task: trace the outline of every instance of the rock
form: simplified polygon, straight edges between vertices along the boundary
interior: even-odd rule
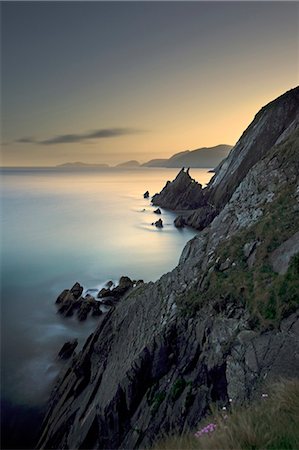
[[[153,225],[154,225],[158,228],[163,228],[163,223],[162,219],[159,219],[159,220],[153,223]]]
[[[92,316],[99,316],[103,314],[100,308],[100,302],[96,302],[96,303],[93,308],[92,312]]]
[[[146,191],[143,196],[145,199],[149,198],[149,191]]]
[[[247,243],[246,243],[243,248],[243,252],[246,259],[248,259],[251,254],[255,248],[257,244],[257,241],[251,241]]]
[[[124,295],[128,290],[132,288],[134,283],[133,282],[130,278],[126,276],[122,276],[119,281],[119,284],[113,289],[111,291],[110,295],[118,299]]]
[[[114,285],[114,282],[110,280],[110,281],[107,282],[105,286],[106,286],[107,289],[111,289]]]
[[[183,216],[179,216],[174,220],[174,224],[176,228],[182,228],[186,225],[185,220]]]
[[[106,306],[114,306],[117,301],[117,298],[112,296],[108,297],[107,297],[102,300],[101,301],[102,304]]]
[[[73,354],[78,344],[78,340],[76,339],[72,340],[65,343],[64,343],[58,354],[58,357],[61,359],[69,359]]]
[[[167,181],[166,185],[159,194],[155,194],[152,199],[152,203],[155,205],[174,210],[182,210],[195,209],[201,206],[204,201],[202,185],[195,181],[189,174],[188,169],[185,173],[184,167],[178,174],[174,181]]]
[[[111,296],[111,289],[109,288],[102,288],[99,292],[97,296],[97,298],[103,298],[109,296]]]
[[[76,299],[77,299],[81,296],[83,291],[83,287],[77,282],[76,282],[73,287],[72,287],[70,291],[71,291],[75,298]]]
[[[154,214],[159,214],[160,216],[161,212],[160,208],[158,208],[152,212],[156,213]]]
[[[144,280],[140,280],[142,279],[138,280],[135,284],[136,288],[137,287],[141,285],[144,284]]]
[[[70,294],[70,290],[68,289],[66,289],[62,291],[62,293],[58,296],[56,300],[56,304],[61,304]]]
[[[92,305],[87,301],[81,303],[80,307],[77,312],[77,316],[79,320],[80,321],[85,321],[88,315],[92,309]]]
[[[228,270],[231,266],[232,264],[229,258],[228,258],[223,262],[221,263],[219,267],[219,271],[222,272]]]
[[[283,243],[275,250],[271,253],[269,259],[274,271],[280,274],[284,274],[287,272],[291,259],[295,254],[299,252],[299,232],[297,232]]]

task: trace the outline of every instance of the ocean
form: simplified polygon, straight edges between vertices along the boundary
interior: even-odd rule
[[[55,300],[63,289],[70,288],[77,281],[87,289],[100,289],[109,280],[117,281],[123,274],[137,280],[154,281],[176,266],[185,243],[195,235],[195,231],[187,228],[179,230],[172,225],[176,214],[162,209],[162,216],[156,215],[149,199],[143,199],[143,194],[147,189],[151,196],[162,189],[167,180],[173,180],[179,169],[105,169],[101,170],[21,169],[2,169],[1,176],[1,383],[2,400],[1,405],[3,432],[7,447],[20,447],[20,441],[15,439],[15,432],[23,432],[23,448],[32,446],[35,435],[30,429],[33,420],[39,420],[55,378],[64,363],[57,361],[57,353],[64,342],[77,337],[81,346],[86,338],[96,327],[97,319],[91,317],[81,323],[74,318],[63,318],[56,314]],[[189,174],[205,185],[213,175],[205,169],[191,169]],[[158,229],[151,224],[161,217],[164,223],[164,229]],[[26,411],[32,411],[30,422]]]

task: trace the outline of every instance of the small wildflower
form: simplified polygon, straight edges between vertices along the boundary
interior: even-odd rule
[[[229,398],[229,402],[231,403],[233,401],[232,398]]]
[[[263,398],[267,398],[268,396],[268,394],[264,393],[260,396]]]
[[[226,411],[227,408],[224,406],[223,408],[222,406],[222,410]]]
[[[198,438],[202,437],[204,434],[208,434],[213,432],[216,428],[216,424],[212,423],[210,423],[205,427],[198,431],[193,435],[197,438]]]

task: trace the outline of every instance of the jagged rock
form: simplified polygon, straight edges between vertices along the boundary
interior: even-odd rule
[[[154,225],[158,228],[163,228],[163,223],[162,219],[159,219],[159,220],[151,224]]]
[[[92,309],[92,306],[89,301],[88,303],[87,301],[81,303],[80,307],[77,312],[77,316],[79,320],[80,321],[85,321],[88,315]]]
[[[174,210],[193,209],[200,207],[203,203],[203,193],[202,186],[189,176],[189,169],[185,172],[183,167],[173,182],[167,181],[165,186],[159,194],[155,194],[152,199],[152,203],[155,205]]]
[[[111,296],[111,289],[109,288],[102,288],[99,292],[97,296],[97,298],[102,298],[106,297]]]
[[[81,296],[83,291],[83,288],[77,281],[72,288],[71,287],[70,293],[71,291],[75,298],[76,299],[77,299]]]
[[[58,354],[58,357],[61,359],[69,359],[73,354],[78,344],[78,339],[74,339],[74,340],[64,343]]]
[[[160,208],[158,208],[152,212],[156,213],[154,214],[161,214],[161,212]]]
[[[110,289],[114,286],[114,282],[110,280],[110,282],[109,280],[106,284],[106,288],[108,289]]]
[[[143,196],[144,196],[145,199],[149,198],[149,191],[146,191]]]
[[[186,224],[185,220],[183,216],[179,216],[174,220],[174,224],[176,228],[183,228]]]

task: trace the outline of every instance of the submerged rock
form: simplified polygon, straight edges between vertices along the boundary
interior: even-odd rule
[[[143,195],[143,196],[145,199],[149,198],[149,191],[146,191]]]

